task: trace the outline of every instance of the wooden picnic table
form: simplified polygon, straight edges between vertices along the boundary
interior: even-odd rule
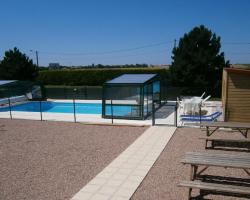
[[[250,128],[250,123],[234,122],[213,122],[211,123],[201,123],[201,127],[205,127],[206,129],[206,133],[208,137],[212,135],[214,132],[220,128],[231,128],[231,129],[239,131],[246,139],[248,136],[248,131]],[[212,131],[211,129],[212,127]]]
[[[218,167],[235,168],[244,170],[250,177],[250,171],[249,173],[250,167],[250,156],[247,154],[240,154],[242,155],[236,154],[235,155],[229,154],[223,154],[194,152],[187,152],[181,162],[184,164],[189,164],[191,165],[191,169],[190,180],[194,180],[197,176],[203,172],[209,167],[213,166]],[[199,166],[206,166],[199,172],[197,172]]]
[[[189,189],[188,199],[191,199],[192,188],[197,188],[201,190],[215,191],[220,192],[227,192],[231,193],[232,192],[238,194],[246,194],[250,195],[250,187],[237,186],[233,186],[221,184],[215,184],[203,182],[199,182],[195,181],[196,177],[205,171],[210,166],[216,167],[235,168],[244,170],[250,177],[250,156],[246,154],[237,155],[227,154],[222,154],[194,152],[187,152],[184,158],[180,161],[184,164],[190,164],[191,166],[190,177],[190,181],[182,181],[178,186],[188,187]],[[198,172],[198,166],[202,166],[205,167]]]

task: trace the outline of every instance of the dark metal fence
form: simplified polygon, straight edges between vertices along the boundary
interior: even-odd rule
[[[0,118],[19,119],[30,119],[43,121],[48,120],[57,120],[61,117],[64,117],[66,121],[80,122],[84,119],[77,114],[81,114],[78,109],[83,109],[83,107],[80,108],[76,99],[76,98],[71,99],[71,101],[64,102],[62,102],[67,104],[68,109],[65,113],[55,112],[57,113],[49,112],[48,111],[51,107],[54,102],[52,101],[39,100],[33,101],[25,100],[27,101],[14,102],[9,98],[8,97],[6,104],[0,104]],[[113,110],[113,104],[111,99],[111,121],[109,121],[113,124],[114,123]],[[68,115],[63,115],[66,113]]]
[[[75,98],[80,100],[102,100],[103,90],[102,91],[102,86],[45,86],[45,97],[49,99],[71,99]],[[177,89],[163,85],[161,87],[161,98],[164,99],[167,97],[174,97],[174,95],[176,100],[176,91],[180,91]],[[130,97],[131,94],[129,90],[124,92],[123,93],[124,97]],[[77,89],[76,93],[73,89]]]
[[[64,86],[66,87],[60,86],[45,86],[45,94],[46,98],[53,99],[71,99],[75,98],[75,99],[94,100],[101,100],[102,98],[102,86]]]
[[[102,98],[102,86],[45,86],[44,90],[45,94],[45,97],[51,99],[73,99],[74,96],[76,99],[89,100],[101,100]],[[161,99],[176,100],[177,97],[184,96],[198,96],[205,92],[208,94],[212,95],[211,93],[204,88],[202,89],[198,87],[187,87],[189,88],[183,87],[177,87],[169,85],[163,85],[162,83],[161,88]],[[128,90],[128,94],[124,93],[124,96],[128,96],[128,98],[130,94]],[[74,92],[75,87],[77,90],[77,92]]]
[[[79,121],[79,116],[77,120],[77,111],[76,100],[86,99],[87,100],[102,100],[102,86],[87,86],[69,87],[45,86],[45,92],[46,98],[57,99],[66,99],[70,100],[70,104],[72,104],[72,110],[73,114],[69,115],[71,120],[75,122]],[[173,114],[171,117],[171,122],[164,123],[165,125],[178,126],[179,119],[178,106],[176,99],[176,97],[184,95],[182,88],[170,87],[162,86],[161,93],[161,98],[165,100],[167,96],[168,101],[163,101],[162,105],[159,109],[156,105],[157,101],[152,104],[152,120],[152,125],[159,125],[163,124],[161,118],[167,117]],[[44,110],[46,105],[46,101],[38,100],[32,102],[37,102],[36,107],[36,114],[37,112],[36,118],[42,121],[48,119],[48,115]],[[0,107],[5,109],[5,113],[9,114],[9,119],[17,118],[16,114],[12,109],[15,105],[9,95],[6,99],[6,103],[3,105],[0,104]],[[205,113],[202,113],[202,107],[199,107],[199,114],[195,113],[197,123],[202,123],[202,117]],[[111,121],[113,124],[113,101],[111,104]],[[200,96],[202,94],[196,94],[196,96]],[[29,91],[25,90],[25,94]],[[14,94],[24,94],[22,93],[16,93]],[[199,116],[199,120],[197,120],[197,116]]]

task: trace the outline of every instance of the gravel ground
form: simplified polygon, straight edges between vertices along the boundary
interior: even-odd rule
[[[190,128],[179,128],[175,133],[154,165],[151,169],[146,177],[135,193],[132,197],[133,200],[160,200],[164,199],[169,200],[178,200],[187,199],[188,192],[186,188],[176,187],[180,180],[189,180],[190,166],[181,164],[180,161],[184,156],[185,152],[192,151],[204,151],[204,141],[197,138],[202,137],[202,133],[200,129]],[[233,169],[229,169],[214,167],[210,167],[205,173],[207,174],[221,176],[245,178],[250,185],[250,178],[243,170]],[[213,135],[226,137],[243,138],[243,136],[238,133],[230,133],[221,131]],[[207,199],[222,200],[235,200],[240,198],[232,197],[226,197],[219,195],[210,195],[205,197]],[[250,155],[250,153],[216,150],[205,150],[208,152],[212,152],[232,154],[242,154],[242,153]],[[198,194],[196,189],[194,192],[194,196]]]
[[[111,126],[103,126],[85,125],[78,123],[57,122],[22,120],[18,120],[0,119],[0,200],[64,200],[69,199],[124,150],[139,136],[148,128],[145,127]]]

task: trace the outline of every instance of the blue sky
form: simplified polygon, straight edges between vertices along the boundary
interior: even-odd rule
[[[0,20],[0,54],[2,58],[5,51],[15,46],[27,54],[30,58],[34,59],[35,55],[30,50],[38,50],[39,54],[39,65],[46,66],[51,62],[58,62],[62,65],[73,65],[108,64],[133,64],[137,63],[158,64],[167,64],[171,63],[171,53],[174,43],[174,39],[179,39],[186,32],[188,32],[195,26],[203,24],[221,37],[222,45],[222,50],[231,63],[250,63],[250,0],[175,0],[170,1],[166,0],[57,0],[24,0],[26,1],[14,0],[10,1],[0,0],[1,5]]]

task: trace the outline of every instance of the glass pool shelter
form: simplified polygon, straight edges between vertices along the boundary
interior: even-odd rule
[[[128,119],[136,119],[141,120],[146,118],[152,113],[153,103],[154,102],[156,108],[160,106],[161,100],[161,88],[160,79],[157,74],[125,74],[106,82],[103,86],[102,113],[102,117],[105,118]]]
[[[9,80],[0,80],[0,103],[1,105],[1,100],[8,98],[15,99],[21,97],[25,97],[29,99],[40,99],[43,97],[42,92],[42,85],[39,83],[28,81]]]

